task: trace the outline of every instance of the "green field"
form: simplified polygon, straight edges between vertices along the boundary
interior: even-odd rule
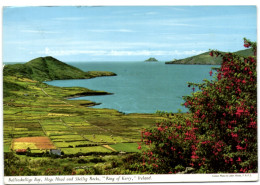
[[[72,92],[76,94],[77,90],[81,92],[85,89],[83,88],[76,88],[71,91],[67,91],[67,88],[54,87],[24,78],[19,78],[5,75],[4,80],[14,84],[18,84],[26,89],[22,91],[13,91],[11,96],[4,97],[4,141],[6,146],[10,144],[13,138],[40,136],[48,136],[54,143],[59,142],[70,142],[95,143],[114,144],[119,143],[140,141],[140,132],[142,128],[146,128],[152,126],[157,120],[166,119],[157,115],[149,114],[133,114],[125,115],[115,110],[89,108],[82,104],[86,101],[73,101],[63,98],[70,96]],[[59,92],[57,95],[52,92]]]
[[[71,97],[77,94],[88,92],[90,90],[78,87],[67,88],[55,87],[26,78],[10,76],[4,76],[4,82],[7,86],[8,92],[5,88],[3,101],[4,107],[4,151],[6,154],[11,152],[12,141],[17,138],[43,136],[47,136],[56,148],[61,150],[71,160],[59,159],[53,159],[61,162],[61,174],[66,174],[62,167],[69,166],[79,174],[109,174],[120,173],[115,171],[120,171],[124,164],[123,159],[134,153],[139,153],[137,142],[141,142],[140,133],[141,129],[150,127],[154,125],[157,120],[167,119],[157,114],[130,114],[126,115],[115,110],[90,108],[95,103],[83,100],[77,101],[69,100],[65,97]],[[46,168],[55,169],[56,162],[52,164],[47,162],[51,157],[46,157],[45,153],[48,154],[48,150],[41,150],[31,143],[14,143],[13,150],[30,148],[32,155],[39,154],[36,157],[13,154],[21,160],[23,164],[27,163],[32,175],[37,172],[42,175],[47,174]],[[87,162],[84,164],[88,166],[89,171],[81,168],[77,161],[80,160],[79,156],[85,156]],[[47,164],[44,166],[35,165],[36,161]],[[119,152],[126,152],[123,155]],[[59,173],[55,171],[54,174]],[[101,170],[100,172],[95,170]]]
[[[139,145],[136,143],[120,143],[112,145],[109,146],[116,150],[122,152],[120,151],[125,152],[139,152],[141,151],[137,149]]]

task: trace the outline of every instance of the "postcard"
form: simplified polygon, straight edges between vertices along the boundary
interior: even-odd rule
[[[257,9],[256,5],[244,6],[109,6],[3,6],[2,40],[3,54],[3,140],[4,184],[72,184],[89,183],[93,184],[195,182],[232,182],[258,181],[257,116]]]

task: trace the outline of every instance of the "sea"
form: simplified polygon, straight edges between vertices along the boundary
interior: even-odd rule
[[[116,73],[118,76],[104,77],[99,77],[91,79],[65,80],[57,80],[46,82],[47,84],[56,86],[65,87],[79,86],[94,90],[107,91],[113,95],[91,96],[79,97],[74,99],[89,100],[100,104],[93,107],[97,108],[102,108],[115,109],[126,114],[133,113],[154,113],[158,111],[170,112],[174,113],[179,112],[185,112],[189,111],[182,105],[184,103],[183,96],[191,95],[193,92],[192,88],[188,88],[188,82],[198,83],[202,83],[204,79],[213,80],[209,73],[212,68],[221,67],[216,65],[190,65],[166,64],[163,62],[120,62],[69,62],[68,64],[76,67],[84,71],[110,71]]]

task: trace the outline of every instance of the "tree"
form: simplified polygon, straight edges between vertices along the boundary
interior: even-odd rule
[[[239,172],[243,173],[248,172],[257,172],[257,111],[256,62],[257,64],[256,53],[257,47],[255,43],[244,38],[244,46],[248,48],[252,48],[254,52],[254,56],[246,57],[239,56],[232,53],[222,54],[217,51],[211,51],[210,56],[221,56],[223,60],[221,67],[217,71],[215,78],[211,81],[207,80],[201,84],[188,83],[193,89],[196,85],[200,89],[189,96],[184,97],[185,101],[184,105],[189,109],[191,118],[176,118],[172,121],[159,123],[156,127],[150,129],[143,134],[144,138],[144,142],[150,146],[150,150],[143,155],[144,160],[146,160],[146,167],[152,172],[158,172],[155,168],[151,168],[151,164],[157,167],[161,173],[177,172],[185,167],[190,166],[194,167],[197,172],[205,173],[230,172],[230,173]],[[209,75],[213,75],[212,70]]]

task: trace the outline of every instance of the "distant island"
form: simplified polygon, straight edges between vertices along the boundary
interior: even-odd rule
[[[155,58],[151,57],[148,59],[144,61],[146,62],[157,62],[159,61]]]
[[[214,56],[212,57],[208,54],[211,52],[206,52],[204,53],[190,57],[182,59],[176,60],[178,59],[171,60],[173,61],[165,62],[165,64],[183,64],[196,65],[194,64],[203,65],[221,65],[221,61],[222,62],[220,55],[219,57]],[[246,57],[248,56],[252,56],[253,54],[253,50],[251,49],[244,49],[246,50],[241,50],[233,53],[235,54]],[[220,52],[223,54],[228,53],[226,52]]]

